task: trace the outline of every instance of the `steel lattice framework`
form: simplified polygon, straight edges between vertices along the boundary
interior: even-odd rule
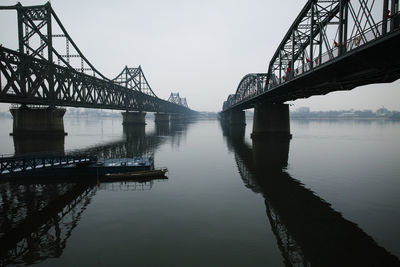
[[[398,42],[400,14],[398,0],[385,0],[381,1],[369,0],[309,0],[301,11],[284,37],[269,63],[268,72],[264,74],[248,74],[240,82],[233,99],[230,95],[224,105],[223,110],[228,109],[259,95],[266,94],[291,82],[302,77],[351,54],[353,55],[365,48],[369,47],[371,43],[382,41],[389,36],[396,36]],[[324,94],[333,90],[323,91],[297,95],[293,94],[282,97],[278,100],[282,102],[302,97],[307,97],[314,94]],[[353,85],[339,84],[334,90],[351,89],[363,83],[359,82]],[[262,84],[256,88],[251,80],[260,79],[255,76],[263,77]],[[366,73],[371,66],[366,66],[360,72]],[[337,82],[340,78],[335,79],[331,82]],[[372,81],[367,81],[363,84],[372,83]],[[313,87],[308,82],[307,87]],[[385,75],[391,76],[390,72]]]
[[[37,183],[19,185],[11,184],[3,184],[1,192],[3,202],[0,208],[4,214],[9,214],[7,220],[4,220],[1,229],[12,228],[0,237],[0,240],[4,246],[2,246],[0,262],[3,265],[14,265],[39,263],[49,258],[55,258],[59,257],[66,246],[68,240],[79,221],[87,206],[97,191],[97,187],[91,184],[84,184],[62,183],[56,184],[35,182]],[[12,210],[17,210],[20,216],[14,216]],[[30,201],[34,201],[35,205],[25,205]]]
[[[17,52],[0,46],[0,102],[12,103],[68,106],[141,111],[181,113],[193,112],[188,108],[177,105],[157,97],[147,81],[140,66],[136,68],[126,68],[113,80],[108,79],[89,62],[69,35],[49,3],[37,6],[23,6],[19,3],[13,6],[1,6],[0,10],[16,10],[18,17],[18,32],[19,48]]]
[[[58,167],[75,163],[89,162],[97,159],[92,154],[76,154],[66,155],[63,153],[54,153],[50,155],[36,155],[20,156],[0,157],[0,176],[5,175],[22,172],[28,171],[32,171],[38,169],[51,168]]]
[[[143,93],[157,98],[157,97],[150,86],[142,70],[141,65],[137,68],[128,68],[127,65],[117,77],[113,79],[114,83],[123,86],[132,90],[135,90]]]
[[[187,101],[185,97],[183,98],[179,96],[179,93],[171,93],[169,98],[168,99],[169,102],[174,103],[181,106],[188,108]]]
[[[256,74],[249,74],[245,75],[239,84],[237,91],[235,95],[229,95],[228,99],[224,102],[223,109],[224,110],[232,105],[238,101],[240,101],[252,96],[256,95],[258,92],[262,91],[265,84],[267,80],[267,74],[263,73],[260,73]]]

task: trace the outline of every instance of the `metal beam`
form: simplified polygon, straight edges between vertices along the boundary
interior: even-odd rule
[[[125,87],[108,80],[105,80],[63,67],[3,47],[0,47],[0,72],[6,79],[6,85],[0,91],[0,102],[12,103],[68,106],[94,108],[127,110],[136,111],[142,110],[152,112],[181,113],[191,113],[193,111],[186,107],[169,102]],[[29,74],[30,84],[29,93],[21,90],[23,83],[19,74],[22,68]],[[44,85],[58,82],[57,94],[54,94],[54,100],[49,97],[49,89]],[[49,72],[42,70],[50,70]]]

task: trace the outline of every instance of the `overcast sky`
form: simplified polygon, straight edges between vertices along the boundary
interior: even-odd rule
[[[303,0],[244,0],[240,1],[228,0],[204,0],[200,1],[184,0],[149,0],[143,1],[129,0],[97,1],[67,0],[51,0],[53,8],[72,38],[91,63],[107,77],[114,78],[124,66],[135,67],[141,65],[150,84],[157,95],[162,98],[168,98],[170,92],[179,92],[181,96],[186,97],[190,108],[200,111],[219,111],[228,94],[234,93],[242,77],[248,73],[259,72],[267,72],[268,63],[291,24],[307,1]],[[400,81],[389,84],[382,84],[360,87],[348,92],[337,92],[295,101],[292,108],[307,106],[314,110],[349,109],[375,109],[383,107],[400,110]],[[16,12],[0,11],[0,43],[13,49],[17,48]],[[41,4],[45,1],[21,1],[23,5]],[[14,5],[17,1],[1,0],[0,5]],[[7,109],[8,105],[2,104],[1,109]]]

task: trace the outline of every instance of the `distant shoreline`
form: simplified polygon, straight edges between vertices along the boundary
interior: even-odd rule
[[[384,117],[356,117],[358,116],[350,117],[326,117],[308,116],[310,117],[304,116],[290,116],[290,119],[303,120],[305,119],[310,120],[396,120],[396,121],[400,120],[400,118]]]

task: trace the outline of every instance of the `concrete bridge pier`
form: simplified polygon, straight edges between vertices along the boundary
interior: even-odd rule
[[[154,115],[155,119],[155,123],[169,123],[170,118],[170,114],[166,113],[155,113]]]
[[[145,119],[146,113],[144,112],[131,112],[127,111],[121,113],[123,117],[123,121],[122,124],[127,125],[146,125]]]
[[[245,112],[246,111],[238,110],[230,110],[232,111],[228,111],[224,116],[225,116],[225,120],[231,125],[246,125]]]
[[[67,109],[61,108],[57,108],[53,106],[48,107],[44,108],[40,107],[36,108],[30,108],[24,105],[18,108],[11,108],[10,111],[13,117],[13,133],[9,135],[20,136],[26,135],[35,136],[43,136],[47,135],[56,136],[58,135],[63,136],[67,134],[64,131],[63,117]]]
[[[252,138],[265,137],[274,137],[291,138],[290,130],[289,111],[289,104],[256,104],[254,108],[253,131],[251,135]]]

